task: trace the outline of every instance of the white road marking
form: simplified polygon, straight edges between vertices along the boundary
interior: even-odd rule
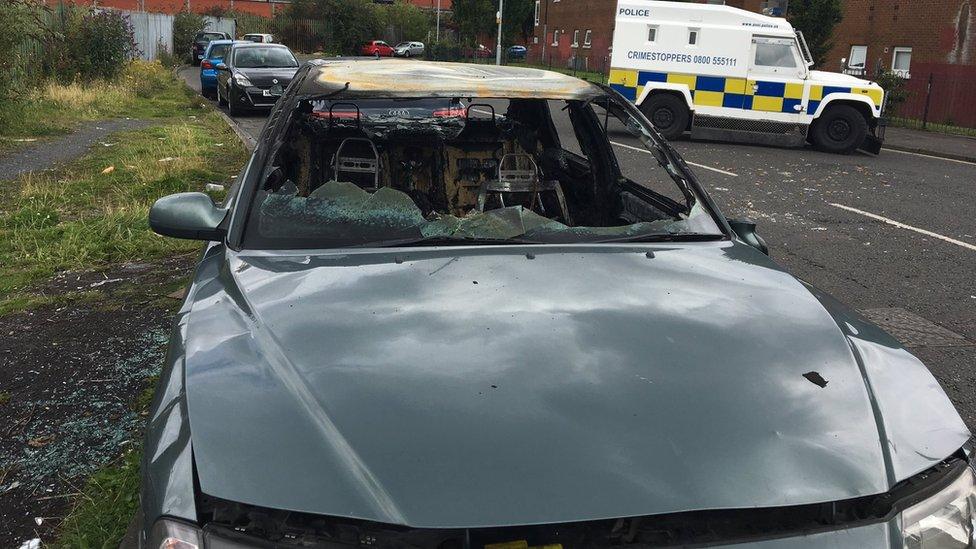
[[[738,177],[738,174],[704,165],[686,161],[687,164],[693,166],[703,169],[708,170],[728,176],[734,177]],[[650,151],[644,148],[636,147],[613,141],[609,141],[612,145],[631,150],[648,154],[651,154]]]
[[[884,152],[891,152],[901,154],[921,157],[925,158],[945,161],[963,164],[972,166],[976,166],[976,163],[968,161],[950,158],[941,157],[925,154],[913,152],[897,150],[896,149],[884,148]]]
[[[829,205],[874,219],[897,227],[909,230],[947,242],[951,243],[964,248],[976,251],[976,245],[965,242],[923,229],[909,225],[875,214],[837,203],[828,203]]]

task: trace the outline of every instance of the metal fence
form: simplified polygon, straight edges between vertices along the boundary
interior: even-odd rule
[[[204,16],[205,30],[219,32],[225,32],[233,37],[237,37],[237,24],[235,18],[228,18],[208,16]]]
[[[913,72],[905,82],[905,88],[908,93],[906,101],[889,114],[897,124],[924,129],[950,131],[954,128],[962,128],[975,129],[969,134],[976,134],[976,103],[973,99],[973,92],[976,88],[976,75],[953,75],[930,72],[926,73]]]
[[[132,26],[134,38],[138,48],[140,58],[147,60],[158,59],[162,48],[172,52],[172,43],[174,18],[172,15],[143,12],[122,11],[127,17]]]
[[[272,34],[276,41],[288,45],[292,50],[302,53],[327,52],[335,53],[332,45],[332,27],[325,20],[309,19],[298,19],[283,17],[267,18],[250,14],[237,14],[236,21],[239,36],[248,33],[265,33]]]
[[[148,60],[158,59],[164,49],[169,52],[173,51],[173,34],[175,17],[173,15],[107,8],[96,9],[111,9],[126,16],[132,27],[134,39],[141,59]],[[35,78],[46,71],[46,48],[44,43],[36,38],[28,37],[14,51],[14,74],[4,76],[15,80]],[[38,24],[53,34],[63,34],[73,16],[85,8],[60,3],[48,9],[39,9],[36,14]],[[224,31],[236,37],[237,24],[234,18],[227,18],[204,16],[207,30]]]

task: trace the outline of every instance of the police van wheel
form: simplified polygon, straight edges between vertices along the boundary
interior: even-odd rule
[[[837,105],[829,108],[815,123],[812,129],[812,141],[817,148],[826,152],[841,154],[849,154],[855,151],[864,141],[867,135],[868,127],[863,115],[854,107],[847,105]]]
[[[687,128],[690,114],[688,109],[683,100],[674,95],[664,93],[654,95],[646,99],[640,106],[641,111],[662,135],[667,139],[672,140],[682,135]]]

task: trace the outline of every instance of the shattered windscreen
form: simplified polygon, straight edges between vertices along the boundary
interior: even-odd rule
[[[622,172],[608,135],[623,128],[637,138],[644,137],[625,112],[596,108],[589,102],[534,99],[463,99],[459,98],[363,99],[309,98],[300,105],[268,168],[245,228],[246,248],[324,248],[423,244],[619,242],[723,235],[710,214],[686,184],[652,155],[641,155],[639,174],[656,173],[649,181],[635,182]]]

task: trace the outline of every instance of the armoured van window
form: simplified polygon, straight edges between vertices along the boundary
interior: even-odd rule
[[[756,46],[755,58],[754,62],[755,66],[765,67],[788,68],[796,68],[796,61],[793,52],[792,45],[787,43],[778,43],[758,42]]]
[[[700,33],[700,29],[694,28],[696,29],[689,29],[688,42],[689,45],[697,45]]]
[[[656,39],[658,30],[658,26],[648,26],[648,30],[647,41],[651,43],[656,42]]]

